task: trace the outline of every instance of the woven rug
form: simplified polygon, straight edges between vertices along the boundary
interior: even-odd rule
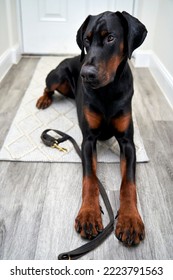
[[[44,110],[38,110],[36,107],[36,100],[42,95],[45,84],[45,79],[50,70],[56,67],[64,57],[42,57],[39,61],[36,68],[29,86],[25,93],[22,101],[15,118],[12,124],[3,146],[0,152],[0,160],[17,161],[42,162],[80,162],[80,160],[76,154],[72,145],[68,140],[61,145],[66,148],[68,151],[64,153],[44,145],[41,140],[40,136],[43,131],[48,128],[57,129],[65,132],[69,134],[81,145],[82,137],[78,124],[75,103],[73,100],[64,97],[57,92],[54,96],[53,104],[48,108]],[[99,142],[97,146],[98,156],[98,162],[119,162],[119,149],[118,144],[113,137],[109,141]],[[135,115],[134,118],[134,129],[135,133],[134,138],[137,155],[137,162],[147,162],[148,158],[139,131]]]

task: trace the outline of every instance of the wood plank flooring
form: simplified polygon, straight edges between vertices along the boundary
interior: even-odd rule
[[[59,253],[75,248],[84,243],[74,229],[74,221],[81,202],[81,165],[70,163],[39,163],[7,162],[0,162],[0,259],[56,259]],[[133,104],[139,127],[150,162],[137,164],[137,181],[139,209],[145,223],[146,231],[146,239],[136,248],[127,248],[120,243],[113,234],[98,248],[81,259],[173,259],[173,157],[173,112],[162,93],[153,79],[148,69],[142,68],[133,70],[136,88]],[[40,58],[22,58],[19,64],[13,67],[0,84],[0,145],[1,147],[9,129],[39,59]],[[120,183],[119,164],[98,164],[98,175],[105,186],[115,213],[119,206],[119,187]],[[103,215],[104,225],[107,221],[107,214]]]

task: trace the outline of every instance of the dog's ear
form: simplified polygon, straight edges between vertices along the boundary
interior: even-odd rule
[[[81,50],[81,61],[82,61],[85,55],[83,41],[83,36],[89,22],[91,16],[89,15],[85,20],[77,32],[76,39],[78,45]]]
[[[136,18],[127,13],[128,12],[123,11],[122,13],[118,12],[117,11],[117,15],[122,19],[122,16],[125,21],[126,21],[125,25],[125,29],[127,29],[127,45],[128,57],[131,58],[132,52],[142,44],[147,34],[147,30],[145,26]]]

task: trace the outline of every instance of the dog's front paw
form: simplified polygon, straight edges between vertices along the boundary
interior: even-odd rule
[[[128,246],[137,245],[144,239],[145,235],[144,225],[140,216],[137,209],[136,209],[132,211],[127,211],[123,213],[124,212],[119,211],[118,215],[118,219],[116,227],[115,234],[119,241],[123,242],[124,244]]]
[[[89,239],[93,239],[94,238],[103,230],[103,226],[102,222],[101,215],[100,207],[96,207],[98,208],[88,206],[86,207],[82,206],[75,220],[75,228],[78,233],[80,233],[81,237]]]
[[[45,109],[51,105],[52,101],[52,97],[51,97],[47,95],[45,95],[41,96],[37,101],[36,106],[38,109]]]

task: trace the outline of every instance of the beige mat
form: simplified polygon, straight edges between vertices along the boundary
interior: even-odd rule
[[[50,70],[56,67],[64,57],[42,57],[39,62],[33,75],[33,77],[21,103],[20,107],[12,124],[3,146],[0,152],[0,160],[19,161],[42,162],[80,162],[80,160],[76,154],[72,145],[69,141],[67,141],[61,145],[69,150],[65,153],[45,146],[42,142],[40,138],[42,131],[48,128],[57,129],[66,132],[76,139],[80,146],[81,144],[82,138],[77,119],[76,112],[75,103],[73,100],[65,98],[58,93],[54,95],[54,102],[50,107],[44,110],[38,110],[35,105],[38,98],[42,93],[45,86],[45,79]],[[108,141],[103,142],[99,142],[97,147],[98,153],[98,162],[119,162],[119,148],[117,143],[114,138],[113,138]],[[137,162],[145,162],[149,160],[143,144],[135,117],[134,116],[135,143],[137,155]]]

